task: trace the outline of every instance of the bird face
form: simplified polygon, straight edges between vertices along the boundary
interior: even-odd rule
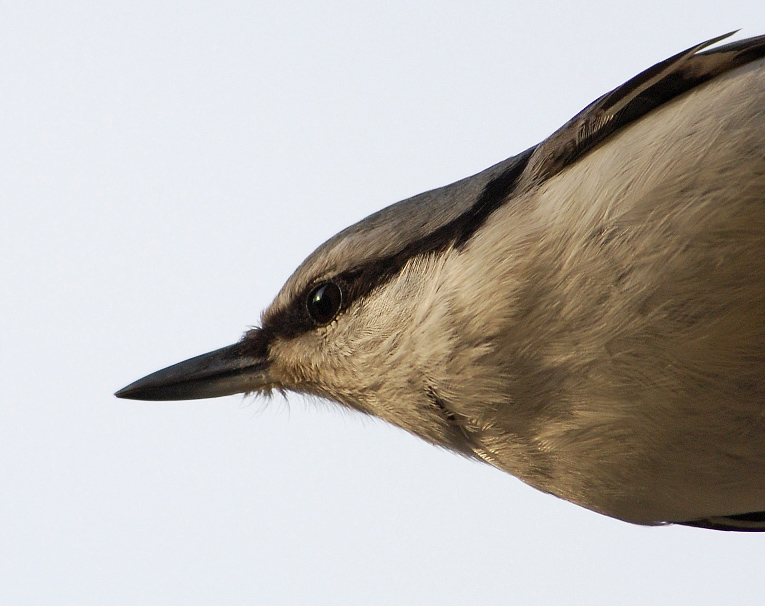
[[[423,255],[412,258],[402,268],[371,287],[352,280],[364,280],[363,272],[347,272],[307,281],[309,287],[297,290],[292,296],[282,296],[263,314],[261,327],[248,332],[241,342],[245,346],[267,341],[270,385],[286,390],[320,396],[386,420],[432,442],[464,451],[466,447],[460,433],[455,433],[443,404],[434,400],[440,373],[433,369],[448,367],[454,336],[448,329],[449,296],[442,272],[448,256]],[[293,329],[297,325],[304,327],[298,332]]]

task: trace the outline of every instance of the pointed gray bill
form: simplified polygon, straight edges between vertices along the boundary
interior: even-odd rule
[[[240,342],[184,361],[151,374],[131,384],[115,393],[118,398],[141,400],[186,400],[218,397],[260,390],[270,384],[267,358],[248,355]]]

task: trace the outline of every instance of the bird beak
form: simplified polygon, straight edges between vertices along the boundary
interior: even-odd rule
[[[260,391],[273,384],[269,374],[269,363],[265,356],[252,355],[241,342],[184,361],[153,373],[131,384],[115,393],[118,398],[141,400],[186,400],[218,397],[240,393]]]

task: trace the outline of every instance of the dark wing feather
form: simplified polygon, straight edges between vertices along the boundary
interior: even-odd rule
[[[765,531],[765,511],[763,512],[755,512],[744,514],[725,516],[720,516],[680,523],[679,524],[696,527],[726,531],[739,531],[758,532]]]
[[[699,51],[731,35],[730,33],[704,42],[665,60],[644,71],[617,88],[596,100],[538,146],[530,160],[523,176],[524,184],[532,186],[550,178],[581,157],[619,129],[636,120],[663,104],[719,75],[765,56],[765,35],[739,41],[704,52]]]

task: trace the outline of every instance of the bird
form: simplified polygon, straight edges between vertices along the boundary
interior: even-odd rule
[[[306,257],[253,327],[234,344],[159,370],[116,392],[116,397],[143,400],[186,400],[238,394],[302,393],[323,398],[391,423],[431,443],[506,471],[537,489],[609,517],[640,525],[675,524],[728,531],[765,531],[765,35],[718,45],[733,32],[699,44],[658,63],[593,102],[542,142],[475,175],[388,206],[335,235]]]

